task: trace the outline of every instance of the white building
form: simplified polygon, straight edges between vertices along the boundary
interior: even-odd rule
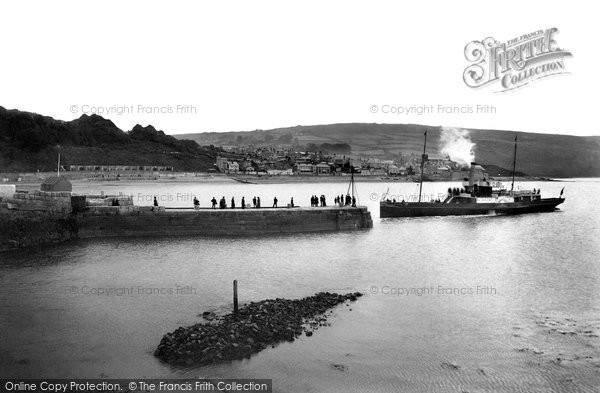
[[[329,174],[330,172],[330,166],[327,164],[323,162],[318,164],[315,167],[316,172],[319,174]]]
[[[238,173],[240,168],[239,169],[239,164],[235,161],[231,161],[227,163],[228,167],[227,169],[229,173]]]
[[[391,175],[400,175],[400,168],[393,164],[392,164],[388,166],[388,174]]]
[[[224,173],[228,170],[228,162],[227,158],[218,156],[216,159],[216,165],[219,170],[220,171]]]
[[[304,163],[297,163],[296,166],[296,172],[299,174],[312,174],[316,173],[316,166],[312,164]]]
[[[284,170],[274,169],[269,169],[267,170],[267,174],[271,176],[288,175],[293,175],[293,172],[291,168],[289,168]]]

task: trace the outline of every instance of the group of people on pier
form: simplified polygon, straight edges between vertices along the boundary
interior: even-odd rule
[[[235,196],[231,198],[229,206],[224,195],[222,198],[218,201],[214,196],[211,200],[211,205],[212,209],[224,209],[230,208],[235,210],[236,206]],[[335,204],[339,206],[339,207],[348,206],[356,207],[356,198],[348,194],[344,198],[344,195],[336,196],[334,199]],[[311,207],[325,207],[327,206],[325,194],[318,197],[314,194],[311,198]],[[252,208],[261,208],[261,201],[260,197],[253,196],[252,201]],[[200,200],[194,195],[193,202],[193,206],[196,210],[200,209]],[[241,198],[240,208],[243,209],[250,208],[250,205],[246,203],[245,197]],[[277,208],[279,202],[276,196],[273,199],[273,208]],[[153,209],[159,206],[157,198],[154,196],[153,205]],[[294,199],[292,196],[290,202],[287,207],[295,207]]]
[[[315,196],[317,195],[312,195],[314,196],[311,196],[311,207],[319,207],[319,206],[323,207],[327,206],[326,202],[326,198],[323,194],[319,197]]]
[[[356,198],[347,194],[346,196],[342,195],[334,197],[334,204],[340,207],[349,206],[356,207]],[[326,207],[327,205],[325,194],[318,197],[314,194],[311,198],[311,207]]]
[[[212,209],[216,209],[218,204],[219,209],[224,209],[228,208],[228,204],[224,195],[219,201],[214,197],[211,199],[211,203]],[[253,196],[252,201],[252,208],[261,208],[261,201],[260,197]],[[240,208],[243,209],[250,208],[250,205],[246,203],[245,197],[241,198]],[[229,208],[234,209],[236,208],[236,204],[235,197],[232,197],[230,203]],[[274,197],[272,207],[278,207],[278,201],[277,197]],[[197,198],[194,198],[194,206],[197,210],[199,207],[199,201],[197,204]],[[294,201],[292,196],[290,202],[290,207],[294,207]]]
[[[356,207],[356,197],[352,196],[349,195],[351,194],[347,194],[344,198],[344,195],[336,196],[334,199],[335,204],[341,207],[345,206],[349,206]]]

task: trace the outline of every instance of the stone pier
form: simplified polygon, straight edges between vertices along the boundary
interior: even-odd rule
[[[234,236],[335,231],[343,231],[372,228],[371,216],[366,207],[285,208],[237,209],[205,209],[193,210],[159,209],[154,211],[150,208],[140,207],[130,208],[108,208],[90,210],[78,215],[78,238],[108,237],[196,235],[207,236]]]
[[[0,251],[52,243],[57,243],[72,239],[84,239],[110,237],[153,237],[194,235],[210,237],[244,236],[361,230],[371,228],[373,224],[370,213],[366,207],[342,207],[234,209],[170,209],[139,206],[96,206],[76,213],[62,214],[58,212],[29,211],[0,209]]]

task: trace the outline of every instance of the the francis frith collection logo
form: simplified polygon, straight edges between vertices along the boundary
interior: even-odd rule
[[[542,78],[566,73],[565,66],[565,58],[572,56],[571,52],[558,47],[555,38],[558,28],[550,28],[522,35],[502,43],[490,37],[480,41],[472,41],[465,46],[464,53],[465,57],[470,64],[464,71],[463,78],[466,85],[472,88],[478,88],[489,85],[499,84],[498,92],[511,90],[522,87]]]

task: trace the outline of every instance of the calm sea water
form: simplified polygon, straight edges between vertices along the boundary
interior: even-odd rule
[[[198,238],[106,239],[78,241],[34,251],[0,254],[0,368],[4,377],[243,377],[272,378],[274,389],[281,392],[391,391],[502,391],[507,392],[598,391],[600,383],[600,179],[579,179],[548,183],[517,183],[518,187],[541,188],[543,197],[557,196],[564,186],[567,199],[558,212],[505,217],[499,216],[392,219],[378,218],[378,197],[387,190],[400,199],[418,193],[418,183],[358,183],[360,203],[368,205],[374,219],[374,229],[357,232],[238,238]],[[208,309],[227,313],[231,308],[231,282],[237,278],[242,302],[278,297],[299,298],[321,291],[360,291],[367,294],[353,305],[336,307],[330,326],[319,329],[314,336],[275,346],[241,362],[189,369],[176,369],[161,363],[152,354],[164,333],[202,321],[198,314]],[[260,195],[263,206],[270,205],[275,195],[283,205],[293,196],[296,204],[307,206],[311,195],[325,194],[329,201],[348,190],[344,183],[246,185],[237,183],[107,184],[76,186],[74,192],[122,192],[133,195],[136,204],[150,204],[155,194],[163,205],[191,206],[195,194],[206,207],[213,196],[249,200]],[[424,184],[424,193],[436,197],[454,183]]]

